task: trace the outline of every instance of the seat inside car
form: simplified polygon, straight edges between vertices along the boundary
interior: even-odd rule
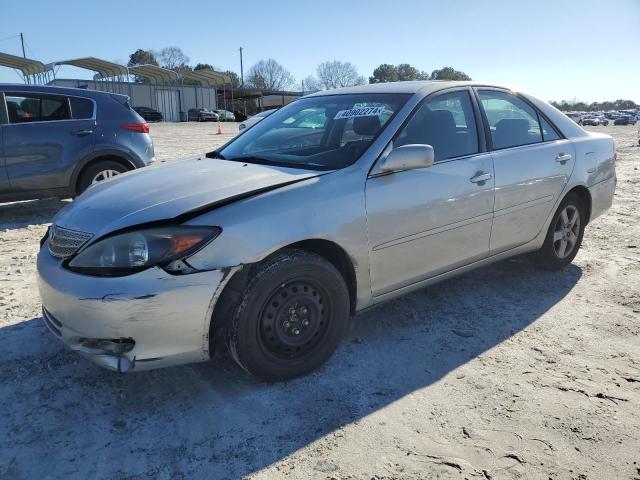
[[[353,131],[358,135],[369,137],[375,136],[381,128],[380,120],[378,116],[365,116],[363,117],[358,117],[354,118],[353,127]]]
[[[450,158],[457,156],[466,150],[466,145],[467,139],[461,137],[458,133],[453,114],[447,110],[429,110],[425,111],[419,111],[414,118],[408,125],[406,130],[407,134],[398,145],[415,144],[425,144],[430,145],[434,148],[435,160]]]
[[[495,149],[507,148],[516,145],[522,145],[532,143],[532,140],[529,133],[530,124],[527,119],[502,119],[497,122],[495,130],[492,137],[493,145]]]

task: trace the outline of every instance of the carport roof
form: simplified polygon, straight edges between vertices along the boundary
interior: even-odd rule
[[[129,72],[136,75],[155,82],[164,82],[174,80],[178,78],[177,72],[150,64],[145,64],[143,65],[136,65],[128,68]]]
[[[210,69],[201,69],[183,73],[182,75],[185,79],[189,79],[197,82],[203,85],[207,85],[230,84],[232,79],[228,76]]]
[[[59,61],[54,62],[55,65],[70,65],[97,72],[100,77],[104,78],[122,75],[127,75],[128,73],[127,67],[119,64],[100,59],[93,57],[85,57],[83,58]]]
[[[46,69],[44,64],[39,61],[16,56],[4,53],[0,53],[0,66],[3,66],[16,69],[21,71],[23,75],[31,75],[44,72]]]

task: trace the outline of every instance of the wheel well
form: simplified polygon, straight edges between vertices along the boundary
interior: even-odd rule
[[[246,285],[250,280],[254,264],[248,264],[234,274],[225,286],[216,303],[211,320],[209,334],[209,342],[210,354],[220,352],[223,345],[223,335],[232,314],[232,309],[238,302]],[[355,312],[356,302],[356,279],[354,267],[346,252],[337,244],[328,240],[312,239],[294,243],[277,250],[274,254],[284,249],[293,248],[314,253],[324,258],[334,265],[343,277],[348,289],[350,301],[350,309],[352,316]]]
[[[586,220],[585,224],[589,222],[591,214],[592,204],[591,194],[587,188],[583,186],[576,186],[567,193],[569,194],[574,193],[580,196],[584,203],[586,210]]]
[[[103,161],[114,161],[120,164],[128,170],[134,169],[135,167],[131,162],[124,158],[116,155],[102,155],[91,160],[84,165],[80,170],[76,178],[75,184],[76,192],[78,191],[79,186],[79,182],[82,175],[87,169],[96,164]]]
[[[350,301],[350,308],[352,316],[355,313],[357,284],[355,269],[352,262],[344,249],[332,241],[320,239],[309,239],[289,245],[283,248],[294,248],[311,252],[316,254],[324,258],[334,265],[334,266],[340,273],[344,279],[348,289]]]

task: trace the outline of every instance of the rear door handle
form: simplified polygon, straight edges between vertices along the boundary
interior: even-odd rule
[[[556,156],[555,161],[563,164],[564,164],[568,161],[571,160],[572,156],[569,154],[564,153],[560,153]]]
[[[70,133],[76,136],[85,136],[89,135],[93,133],[93,130],[89,129],[84,129],[80,130],[75,130]]]
[[[470,178],[471,183],[482,183],[491,179],[493,174],[489,173],[479,172],[479,173],[475,175],[476,176]]]

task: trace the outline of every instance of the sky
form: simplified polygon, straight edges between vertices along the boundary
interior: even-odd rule
[[[292,73],[298,81],[314,73],[318,64],[329,59],[352,62],[366,79],[380,63],[407,63],[427,72],[447,65],[463,71],[474,79],[509,86],[546,100],[578,100],[590,102],[625,98],[640,103],[640,0],[403,0],[243,1],[225,2],[182,0],[112,0],[106,2],[31,0],[4,0],[0,20],[0,52],[21,55],[19,32],[24,34],[27,57],[46,62],[90,56],[126,63],[130,54],[138,48],[158,50],[166,46],[178,46],[188,55],[191,64],[209,63],[220,69],[240,72],[238,47],[244,47],[244,71],[261,59],[274,58]],[[60,67],[58,78],[91,78],[93,73],[69,67]],[[21,82],[20,77],[11,69],[0,67],[0,82]]]

